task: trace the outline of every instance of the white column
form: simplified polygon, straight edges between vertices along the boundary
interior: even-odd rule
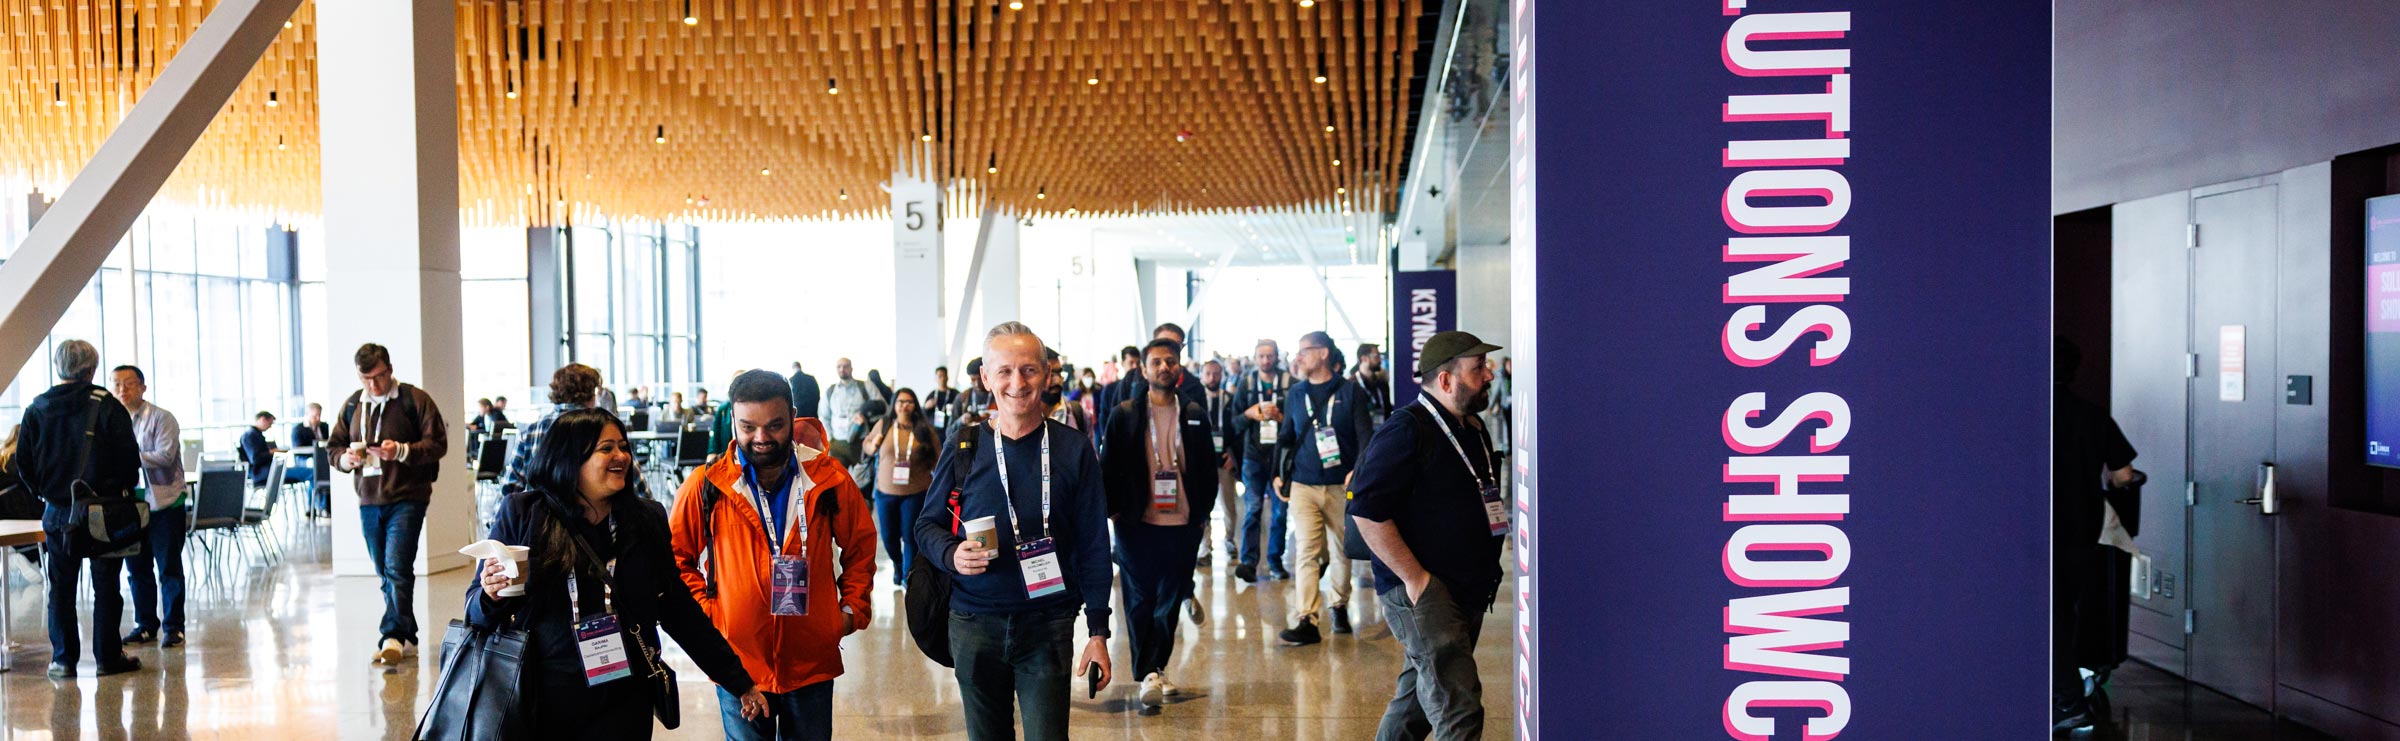
[[[1008,320],[1023,320],[1020,301],[1020,253],[1019,248],[1020,222],[1011,218],[1002,218],[995,221],[987,240],[980,284],[980,300],[981,314],[977,326],[986,327]],[[1037,332],[1057,332],[1056,327],[1036,327]]]
[[[328,377],[335,380],[322,402],[337,415],[341,400],[359,387],[352,353],[365,342],[388,346],[396,379],[424,388],[444,414],[451,441],[426,519],[417,572],[423,574],[465,566],[468,561],[455,550],[476,538],[474,501],[462,427],[472,410],[464,407],[459,266],[458,157],[453,0],[387,0],[322,4],[318,12],[318,55],[328,318]],[[351,480],[338,472],[332,487],[336,575],[371,577]],[[440,641],[440,622],[426,622],[427,640]]]
[[[931,369],[943,363],[943,299],[942,201],[940,190],[933,183],[902,171],[894,174],[890,191],[894,236],[894,359],[897,367],[887,371],[895,387],[931,388]]]

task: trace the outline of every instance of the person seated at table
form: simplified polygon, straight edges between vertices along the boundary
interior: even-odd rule
[[[269,470],[276,454],[288,452],[288,450],[275,447],[267,438],[266,431],[273,428],[276,418],[270,411],[260,411],[255,415],[252,428],[243,435],[238,450],[240,459],[246,464],[246,477],[252,486],[267,486]],[[282,483],[313,483],[315,478],[314,466],[287,466]]]

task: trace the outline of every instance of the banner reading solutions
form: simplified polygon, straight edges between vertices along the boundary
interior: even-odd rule
[[[1448,270],[1394,271],[1393,276],[1393,310],[1394,346],[1389,352],[1393,401],[1395,405],[1410,403],[1417,399],[1419,385],[1413,374],[1418,356],[1425,342],[1439,332],[1454,330],[1457,326],[1456,309],[1457,301],[1456,272]]]
[[[1966,739],[2039,737],[2048,726],[2050,6],[2045,2],[1928,3],[1917,0],[1719,0],[1654,4],[1516,0],[1512,28],[1516,254],[1542,322],[1519,321],[1520,407],[1533,407],[1517,510],[1529,523],[1521,537],[1520,734],[1575,739]]]

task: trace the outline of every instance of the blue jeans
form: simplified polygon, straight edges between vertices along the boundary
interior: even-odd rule
[[[128,559],[127,571],[133,597],[133,610],[136,627],[142,631],[177,633],[184,632],[186,607],[183,556],[188,535],[189,511],[188,506],[176,506],[152,513],[144,556]],[[164,602],[164,623],[160,622],[162,598]]]
[[[1072,606],[1009,614],[974,614],[952,611],[949,629],[957,680],[960,686],[969,741],[1010,741],[1016,737],[1013,709],[1022,710],[1025,741],[1063,741],[1068,738],[1069,685],[1079,668],[1070,667],[1077,648],[1071,632],[1079,608]]]
[[[402,501],[383,505],[361,505],[362,529],[371,558],[382,581],[385,610],[380,626],[381,638],[392,638],[411,643],[418,643],[418,626],[413,610],[414,566],[427,505],[425,501]]]
[[[768,717],[752,720],[742,718],[738,697],[722,687],[718,688],[721,722],[727,741],[831,741],[832,717],[833,679],[782,693],[764,693],[769,710]]]
[[[894,567],[893,583],[904,584],[912,562],[914,547],[909,536],[927,495],[894,495],[878,492],[875,497],[875,514],[883,546]]]
[[[124,660],[121,637],[117,631],[121,623],[124,604],[120,575],[125,559],[111,558],[84,559],[69,555],[66,550],[66,536],[62,530],[47,532],[44,546],[48,554],[46,566],[48,606],[48,631],[52,645],[52,662],[74,666],[80,651],[77,612],[81,572],[86,561],[90,563],[94,592],[93,655],[96,662],[110,667]]]
[[[1287,512],[1288,504],[1276,497],[1272,489],[1271,463],[1245,459],[1242,464],[1242,496],[1245,504],[1241,525],[1242,540],[1239,559],[1243,565],[1256,566],[1259,562],[1258,553],[1262,522],[1262,506],[1267,510],[1265,556],[1270,563],[1281,565],[1286,549]]]

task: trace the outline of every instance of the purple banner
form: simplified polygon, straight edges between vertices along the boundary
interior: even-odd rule
[[[1417,398],[1419,386],[1414,376],[1415,364],[1424,343],[1437,333],[1457,329],[1456,307],[1457,303],[1456,273],[1448,270],[1395,271],[1393,282],[1393,308],[1394,348],[1390,351],[1393,404],[1397,406],[1411,403]]]

